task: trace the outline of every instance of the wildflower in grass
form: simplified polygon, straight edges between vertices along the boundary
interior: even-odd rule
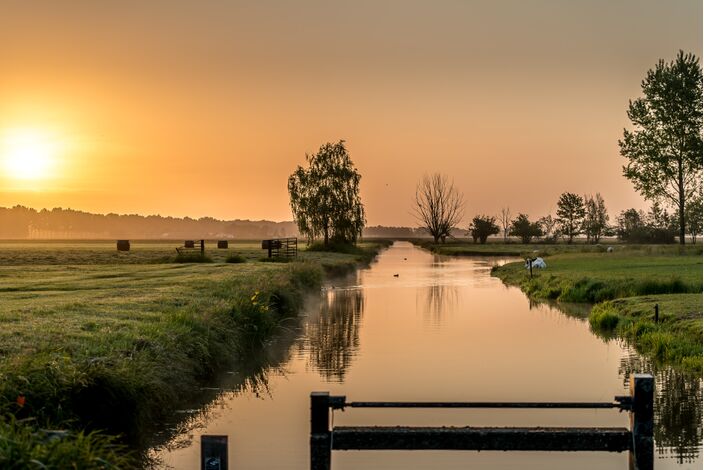
[[[16,402],[20,408],[24,407],[26,400],[25,396],[23,395],[18,395],[16,401]]]

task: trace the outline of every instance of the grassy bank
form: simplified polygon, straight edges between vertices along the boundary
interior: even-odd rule
[[[605,337],[618,336],[624,338],[633,345],[642,353],[654,359],[656,363],[676,364],[685,369],[696,371],[702,371],[702,296],[698,294],[667,294],[660,295],[625,298],[604,302],[595,306],[589,318],[593,332]],[[654,322],[654,304],[659,305],[659,322]]]
[[[193,395],[199,383],[227,364],[246,361],[249,354],[265,347],[267,340],[299,310],[305,292],[318,288],[324,272],[352,268],[360,261],[369,261],[382,244],[365,244],[357,254],[302,252],[299,261],[284,263],[263,262],[257,246],[236,246],[230,251],[245,257],[245,263],[154,263],[115,260],[114,246],[103,244],[66,247],[43,245],[32,255],[32,246],[4,250],[0,243],[0,414],[0,467],[32,468],[31,459],[61,469],[72,458],[80,468],[106,468],[104,461],[127,465],[125,449],[109,436],[120,434],[127,437],[123,442],[135,444],[141,440],[139,430],[156,421]],[[120,254],[140,259],[170,259],[172,247],[163,244]],[[68,433],[50,434],[45,429],[67,429]],[[52,263],[42,263],[51,252]]]
[[[537,299],[547,299],[568,302],[583,302],[597,304],[590,315],[590,321],[594,330],[603,335],[616,335],[630,342],[640,352],[656,360],[691,370],[701,371],[702,358],[702,259],[696,247],[685,249],[683,254],[677,254],[676,247],[652,247],[634,246],[608,253],[566,253],[554,255],[546,259],[548,267],[544,270],[534,270],[534,276],[530,277],[522,262],[508,264],[493,269],[491,273],[508,284],[518,286],[528,295]],[[659,303],[666,320],[656,325],[653,320],[654,306]]]
[[[494,269],[492,273],[508,284],[519,286],[529,295],[539,299],[549,299],[568,302],[585,302],[594,303],[618,298],[654,294],[697,293],[702,291],[702,260],[700,256],[657,254],[653,254],[643,251],[625,251],[610,253],[570,253],[551,256],[546,259],[548,268],[544,270],[535,269],[531,279],[522,262],[508,264]]]

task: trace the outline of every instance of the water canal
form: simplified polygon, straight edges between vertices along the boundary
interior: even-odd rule
[[[308,469],[309,399],[310,391],[329,391],[356,401],[611,401],[615,395],[625,395],[628,374],[648,370],[656,375],[656,469],[701,468],[702,381],[667,368],[656,370],[644,359],[616,340],[605,341],[591,333],[584,316],[587,309],[573,306],[569,308],[532,303],[518,288],[508,287],[489,275],[492,265],[511,260],[492,258],[442,258],[403,242],[396,242],[372,264],[349,278],[329,284],[309,306],[298,327],[253,371],[232,371],[224,376],[219,387],[203,392],[212,398],[206,405],[182,417],[176,430],[171,430],[167,443],[152,449],[151,454],[164,468],[187,469],[199,468],[200,434],[227,434],[230,440],[230,469]],[[333,453],[333,469],[455,469],[478,468],[505,469],[627,469],[627,453],[567,452],[349,451]],[[628,426],[628,414],[610,410],[389,410],[359,409],[334,412],[334,425],[523,426]]]

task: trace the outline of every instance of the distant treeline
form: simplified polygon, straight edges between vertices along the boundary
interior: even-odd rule
[[[295,222],[289,221],[284,222],[239,220],[220,220],[210,217],[204,217],[196,219],[188,217],[178,218],[155,215],[146,216],[134,214],[96,214],[70,209],[59,208],[38,210],[18,205],[11,208],[0,207],[0,239],[200,239],[260,239],[299,236]],[[364,228],[363,237],[412,237],[427,236],[427,231],[421,228],[376,226]]]
[[[19,205],[11,208],[0,208],[0,238],[7,239],[185,239],[193,238],[220,239],[254,239],[297,236],[297,226],[292,222],[253,221],[245,220],[220,220],[210,217],[194,219],[188,217],[178,218],[156,215],[144,216],[135,214],[121,215],[112,213],[108,214],[95,214],[69,209],[58,208],[37,210]]]

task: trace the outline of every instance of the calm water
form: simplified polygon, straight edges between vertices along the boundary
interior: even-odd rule
[[[584,318],[585,308],[574,307],[563,313],[552,306],[532,304],[520,290],[506,287],[490,275],[491,265],[508,261],[494,258],[448,258],[432,255],[407,243],[398,242],[380,255],[377,262],[348,279],[326,287],[308,308],[300,326],[248,371],[233,371],[223,377],[218,389],[202,391],[211,400],[203,407],[185,414],[166,445],[152,449],[152,454],[165,468],[199,469],[200,434],[227,434],[230,439],[230,469],[308,469],[309,392],[320,390],[347,396],[349,401],[611,401],[615,395],[626,394],[627,377],[632,371],[655,372],[658,382],[656,438],[656,468],[701,468],[702,412],[701,380],[666,369],[654,371],[647,361],[615,341],[605,341],[592,334]],[[627,453],[588,453],[429,451],[334,451],[333,469],[464,469],[468,468],[585,469],[627,469]],[[334,425],[628,426],[628,414],[605,410],[356,410],[334,413]]]

